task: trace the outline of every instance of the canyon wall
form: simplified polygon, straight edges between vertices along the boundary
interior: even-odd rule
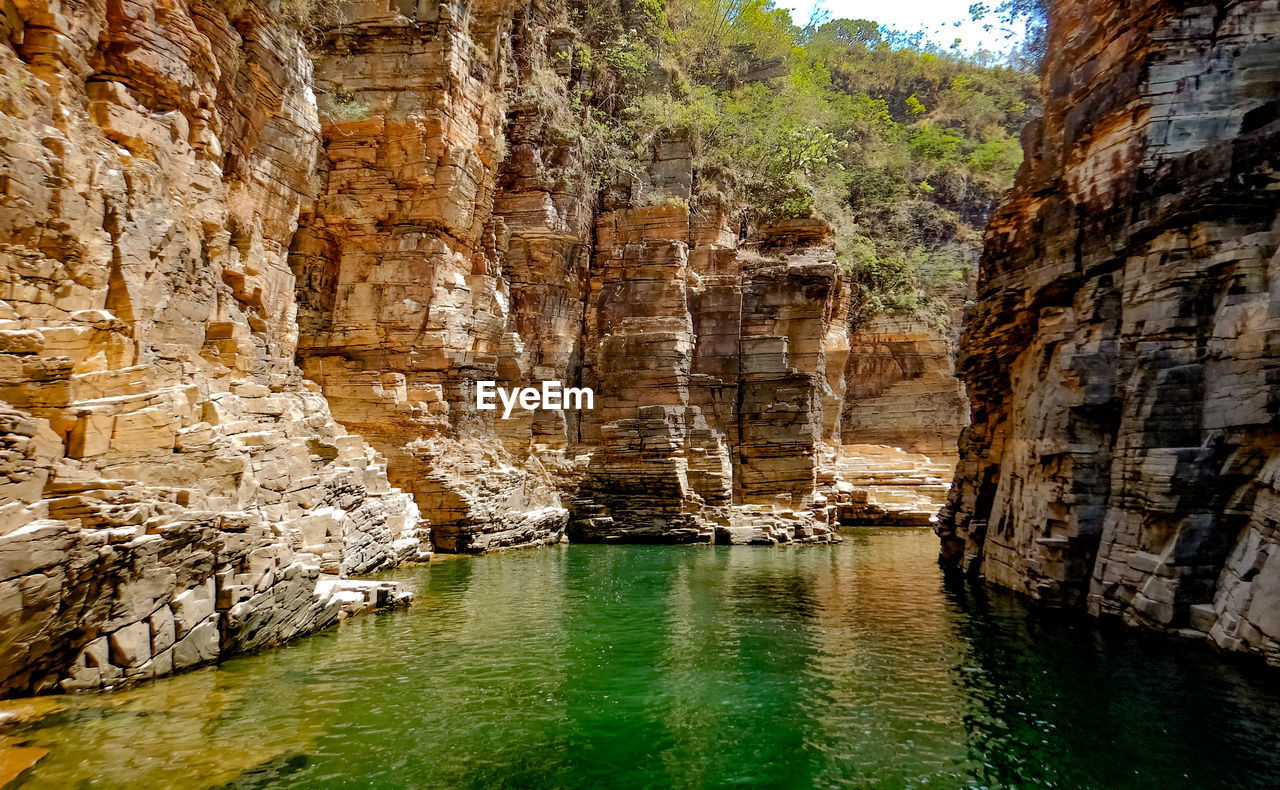
[[[885,445],[944,459],[953,459],[956,452],[956,438],[967,424],[969,405],[963,389],[956,382],[954,341],[937,329],[912,318],[888,315],[874,318],[851,334],[846,377],[849,383],[841,418],[843,431],[859,443]]]
[[[839,275],[825,225],[799,221],[800,234],[776,225],[769,240],[742,248],[727,215],[714,200],[700,203],[686,191],[668,203],[607,211],[599,217],[583,337],[582,382],[594,387],[602,407],[583,415],[579,442],[592,450],[577,491],[572,536],[583,541],[741,542],[766,543],[833,539],[831,511],[815,488],[822,443],[839,412],[847,329],[848,291]]]
[[[1027,158],[1011,195],[989,224],[977,298],[964,333],[960,370],[973,402],[973,424],[962,438],[958,477],[940,527],[945,561],[1043,601],[1070,606],[1280,659],[1280,568],[1276,375],[1276,338],[1280,275],[1280,2],[1259,0],[1216,4],[1061,0],[1052,4],[1049,49],[1043,76],[1045,116],[1023,134]]]
[[[459,551],[559,541],[568,519],[548,472],[531,452],[529,428],[502,441],[494,417],[476,412],[474,389],[477,380],[566,379],[570,353],[554,345],[580,326],[580,308],[570,303],[564,317],[542,314],[571,294],[539,292],[536,279],[575,285],[585,260],[579,239],[590,230],[582,208],[570,198],[557,208],[546,192],[519,183],[522,173],[509,173],[513,188],[500,207],[512,215],[511,227],[494,207],[506,106],[502,92],[513,7],[425,2],[408,10],[373,0],[344,4],[345,22],[316,46],[316,88],[321,96],[324,141],[323,184],[314,212],[305,212],[291,261],[298,280],[300,351],[306,376],[320,385],[339,421],[363,435],[390,459],[391,482],[413,494],[441,549]],[[544,151],[530,151],[528,139],[538,131],[519,129],[511,168],[517,170]],[[507,247],[516,249],[526,282],[515,286],[503,274]],[[563,272],[538,269],[531,255],[565,267]],[[536,31],[526,31],[534,48],[546,48]]]
[[[297,280],[302,370],[321,387],[337,419],[388,457],[391,483],[412,494],[439,550],[472,551],[572,540],[618,542],[757,542],[832,539],[832,514],[815,488],[822,441],[838,435],[848,305],[828,231],[816,223],[798,235],[778,226],[743,250],[731,212],[695,193],[691,147],[679,138],[658,143],[648,171],[608,186],[598,206],[593,174],[565,130],[567,109],[581,94],[584,75],[563,54],[582,44],[559,6],[419,4],[409,9],[371,0],[344,5],[347,21],[313,47],[324,140],[321,193],[312,212],[304,209],[290,261]],[[593,389],[593,409],[499,412],[476,409],[476,385],[482,380],[510,388],[550,381]]]
[[[389,486],[384,459],[333,419],[325,399],[293,363],[298,332],[287,250],[301,208],[312,203],[319,128],[308,60],[299,37],[248,8],[232,16],[212,4],[125,2],[16,3],[7,6],[0,55],[0,168],[0,377],[3,502],[0,506],[0,693],[90,688],[161,674],[305,633],[337,620],[344,600],[319,574],[361,572],[426,555],[429,545],[413,500]]]

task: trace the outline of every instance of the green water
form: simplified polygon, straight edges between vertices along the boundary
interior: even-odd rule
[[[567,547],[447,560],[393,574],[417,592],[412,610],[361,619],[291,645],[119,693],[66,698],[41,723],[3,733],[3,744],[43,746],[51,753],[17,783],[25,787],[477,787],[921,787],[1275,787],[1280,785],[1280,674],[1193,646],[1098,629],[1079,619],[1032,617],[1016,601],[945,586],[934,561],[937,542],[927,531],[859,531],[835,548]]]

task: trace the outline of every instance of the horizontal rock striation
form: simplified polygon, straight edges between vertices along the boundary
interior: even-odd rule
[[[968,422],[969,403],[955,376],[954,343],[934,329],[910,318],[881,316],[872,319],[851,334],[846,377],[850,385],[844,399],[842,429],[859,443],[887,445],[948,460],[956,455],[956,438]]]
[[[973,402],[973,423],[963,439],[958,478],[940,529],[945,560],[1039,599],[1119,617],[1130,623],[1207,638],[1219,645],[1280,659],[1280,551],[1277,541],[1277,434],[1275,319],[1280,157],[1280,5],[1255,0],[1220,4],[1061,2],[1052,4],[1050,47],[1044,78],[1046,116],[1023,135],[1028,157],[1015,189],[989,226],[977,301],[965,332],[961,370]]]
[[[879,316],[863,323],[850,336],[845,377],[848,382],[840,423],[848,444],[838,447],[821,471],[822,494],[837,507],[836,518],[843,525],[884,525],[923,526],[935,523],[938,512],[946,503],[956,462],[956,441],[968,421],[969,401],[954,372],[954,337],[907,316]]]
[[[304,211],[290,260],[298,285],[300,356],[306,376],[320,384],[337,420],[367,438],[389,461],[390,482],[412,493],[439,550],[474,551],[575,540],[678,543],[831,539],[830,512],[815,488],[822,442],[838,440],[850,299],[822,225],[767,229],[768,255],[743,249],[728,211],[695,195],[691,146],[680,138],[659,141],[645,184],[619,178],[598,207],[587,162],[560,130],[585,77],[564,55],[580,43],[554,7],[421,5],[411,10],[365,1],[347,5],[347,23],[326,33],[314,50],[324,138],[322,190],[313,211]],[[591,410],[479,411],[474,398],[480,380],[511,388],[553,381],[594,391]]]
[[[849,445],[838,446],[820,470],[820,492],[835,508],[835,517],[839,524],[849,526],[928,526],[935,523],[939,508],[945,504],[954,472],[954,461],[905,451],[894,445]]]
[[[321,573],[361,573],[429,551],[414,502],[388,485],[383,458],[333,420],[327,402],[294,365],[297,324],[286,251],[301,207],[314,195],[312,166],[320,140],[309,65],[299,38],[248,7],[234,16],[207,2],[163,4],[125,2],[10,5],[0,46],[0,164],[5,175],[0,210],[0,432],[6,476],[0,513],[0,694],[91,688],[155,676],[303,634],[337,620],[345,604],[331,589],[316,587]]]
[[[843,364],[834,365],[835,392],[829,385],[825,359],[829,331],[838,354],[847,326],[847,292],[819,224],[816,244],[763,254],[739,247],[725,213],[711,200],[691,212],[683,202],[672,202],[606,212],[599,218],[583,338],[582,381],[596,389],[604,407],[582,417],[581,443],[594,447],[572,505],[571,538],[584,541],[768,543],[833,539],[829,514],[815,487],[819,450],[824,438],[824,408],[838,412]]]
[[[578,330],[581,309],[571,290],[585,220],[576,216],[572,198],[558,208],[547,185],[537,183],[539,157],[548,153],[534,147],[536,121],[515,122],[502,213],[494,211],[503,136],[503,66],[514,7],[425,3],[406,11],[379,1],[344,5],[347,23],[329,32],[316,49],[316,79],[324,123],[324,185],[314,212],[306,215],[291,258],[298,280],[304,371],[322,387],[341,423],[359,432],[391,460],[391,482],[412,493],[441,550],[468,551],[560,541],[568,516],[545,468],[531,453],[531,425],[501,425],[475,409],[475,381],[566,380],[569,342],[555,328]],[[526,18],[521,41],[530,51],[545,50],[546,28]],[[505,276],[503,254],[509,249],[514,279]],[[556,443],[563,449],[566,434],[561,424]],[[555,266],[565,267],[564,278],[551,278]],[[557,431],[540,423],[537,433]]]

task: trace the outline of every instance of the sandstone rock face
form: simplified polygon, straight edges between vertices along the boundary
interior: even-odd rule
[[[847,443],[837,447],[823,470],[824,494],[837,505],[837,520],[844,525],[884,525],[925,526],[936,522],[936,514],[946,503],[955,466],[957,438],[968,421],[969,404],[963,385],[955,378],[954,332],[946,333],[908,317],[884,316],[873,318],[850,335],[846,379],[848,383],[840,423]]]
[[[318,125],[308,60],[298,37],[247,8],[233,17],[205,2],[17,3],[6,13],[0,53],[0,165],[4,173],[0,212],[0,435],[5,475],[0,512],[0,694],[94,687],[165,673],[314,630],[338,619],[344,604],[316,583],[321,572],[360,572],[421,556],[428,546],[414,502],[388,485],[383,458],[332,419],[327,402],[295,367],[296,313],[286,253],[301,208],[312,200]]]
[[[944,558],[1043,600],[1121,617],[1128,622],[1210,638],[1219,645],[1280,658],[1280,549],[1275,531],[1280,448],[1275,435],[1275,333],[1280,137],[1280,5],[1255,0],[1231,4],[1056,2],[1053,8],[1045,81],[1046,117],[1023,136],[1029,157],[1009,201],[990,223],[977,303],[966,331],[961,369],[974,405],[974,423],[964,436],[958,478],[941,528]]]
[[[873,319],[851,334],[846,379],[850,383],[843,402],[842,429],[859,443],[887,445],[945,460],[953,460],[956,453],[956,439],[968,422],[969,402],[955,376],[953,345],[937,330],[909,318],[882,316]]]
[[[494,206],[504,120],[501,90],[513,5],[464,7],[430,2],[409,10],[374,1],[345,5],[348,22],[319,45],[316,68],[325,142],[322,192],[293,246],[292,266],[298,277],[302,358],[307,377],[320,384],[338,421],[362,434],[390,459],[391,483],[412,493],[441,550],[468,551],[560,541],[568,517],[548,473],[532,452],[530,425],[502,425],[475,409],[475,381],[565,380],[572,342],[564,333],[581,322],[580,294],[573,291],[583,223],[572,200],[557,204],[549,185],[537,184],[536,130],[517,126],[502,211],[511,215],[515,236]],[[545,32],[531,22],[525,34],[544,47]],[[503,253],[510,249],[512,275],[504,276]],[[564,425],[550,444],[565,445]],[[540,422],[535,433],[558,433]]]
[[[591,452],[572,507],[571,537],[586,541],[735,542],[764,543],[831,539],[830,514],[815,488],[819,450],[824,438],[824,410],[838,414],[847,328],[847,293],[820,225],[815,225],[818,245],[772,249],[767,257],[752,249],[741,249],[724,213],[712,202],[693,213],[681,202],[605,212],[598,221],[583,339],[582,381],[596,389],[603,407],[583,416],[579,439]],[[830,333],[837,361],[829,381],[826,354]]]
[[[421,5],[411,10],[371,2],[349,5],[348,24],[329,33],[317,51],[316,82],[324,125],[324,186],[313,213],[304,212],[290,260],[298,281],[300,351],[306,376],[320,384],[337,420],[365,437],[388,458],[390,483],[412,493],[441,551],[477,551],[565,540],[709,542],[715,538],[760,541],[830,539],[829,512],[814,488],[819,446],[837,436],[847,343],[847,293],[822,227],[808,223],[808,236],[774,228],[771,247],[812,248],[740,260],[728,214],[712,204],[691,212],[692,158],[687,142],[666,139],[655,149],[651,184],[672,199],[648,205],[627,193],[597,214],[588,172],[573,146],[555,142],[555,113],[579,87],[568,57],[574,35],[542,7]],[[552,381],[593,390],[592,410],[517,410],[507,418],[474,405],[477,381],[510,388]]]

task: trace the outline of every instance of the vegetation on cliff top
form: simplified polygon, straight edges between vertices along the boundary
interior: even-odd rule
[[[966,269],[976,260],[984,217],[1011,182],[1021,160],[1018,131],[1035,114],[1036,78],[1025,63],[987,63],[990,58],[937,48],[920,37],[894,32],[868,21],[842,19],[799,26],[770,0],[624,0],[619,4],[592,0],[570,9],[566,23],[578,32],[578,43],[529,81],[549,95],[566,74],[575,88],[559,129],[591,160],[587,166],[606,180],[630,179],[633,200],[656,203],[674,198],[644,184],[660,141],[687,141],[693,152],[695,202],[716,198],[739,211],[746,225],[788,218],[820,217],[835,229],[839,261],[863,295],[864,317],[879,312],[912,313],[942,325],[963,295]]]

